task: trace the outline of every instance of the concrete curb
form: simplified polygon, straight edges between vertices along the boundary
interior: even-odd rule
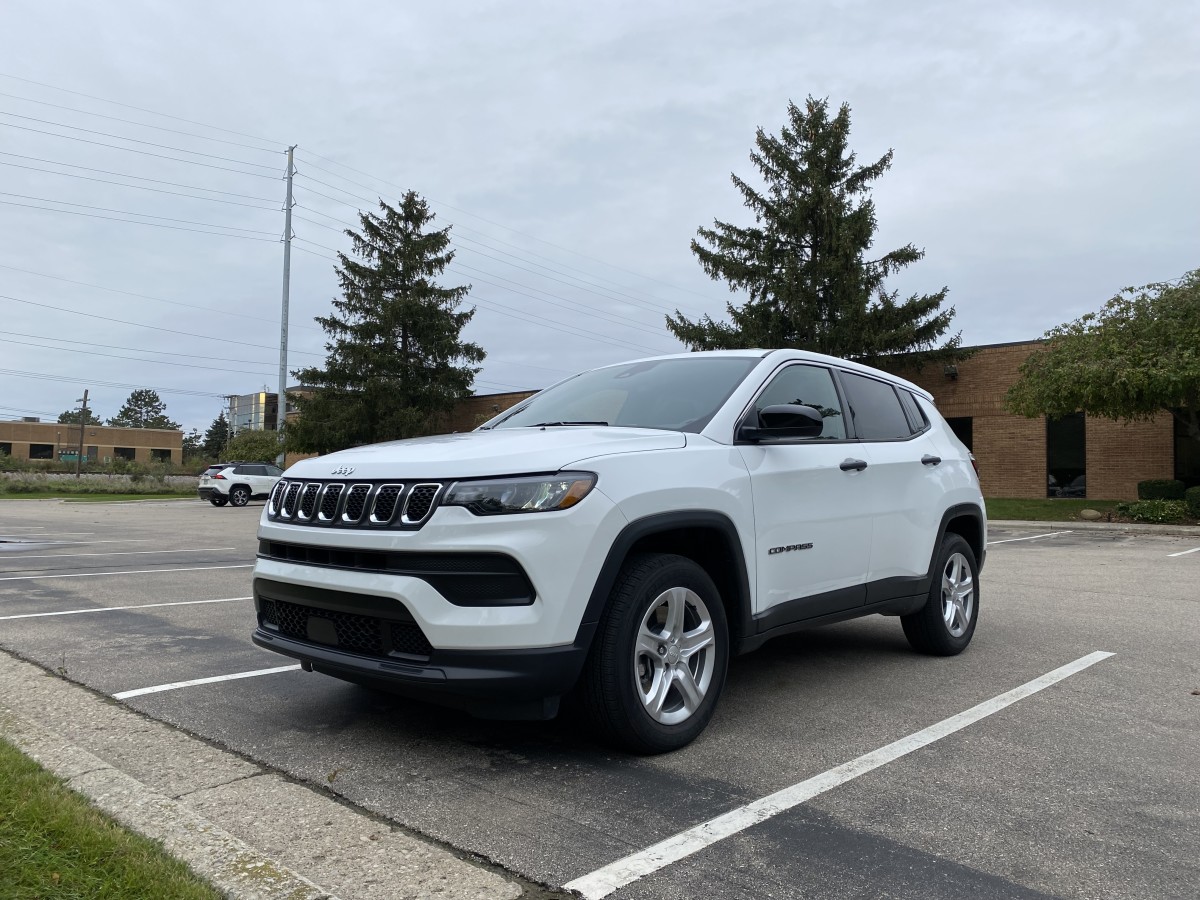
[[[0,706],[0,734],[102,811],[139,834],[162,843],[165,849],[228,896],[253,900],[336,900],[340,899],[279,864],[180,803],[154,791],[90,753]]]
[[[1134,523],[1118,523],[1075,521],[1061,521],[1057,522],[1014,520],[988,520],[989,527],[1053,530],[1121,532],[1134,534],[1188,536],[1200,539],[1200,526],[1178,525],[1161,525]]]
[[[293,781],[275,771],[220,748],[0,650],[0,735],[127,827],[157,841],[232,900],[411,900],[448,896],[468,900],[510,900],[563,895],[520,883],[357,809],[318,789]]]

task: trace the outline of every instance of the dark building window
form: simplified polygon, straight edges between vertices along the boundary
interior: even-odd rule
[[[97,460],[98,456],[98,446],[87,446],[87,459],[91,461]]]
[[[1046,426],[1047,444],[1047,497],[1086,497],[1086,455],[1085,418],[1083,413],[1075,413],[1058,418],[1048,418]]]
[[[9,442],[0,442],[0,455],[12,456],[12,444]]]
[[[1174,443],[1175,477],[1190,486],[1200,485],[1200,441],[1188,434],[1187,428],[1179,418],[1174,418]]]
[[[945,420],[957,438],[966,446],[968,450],[973,450],[973,417],[952,417]]]
[[[54,444],[38,444],[30,443],[29,459],[34,460],[43,460],[54,459]]]
[[[114,452],[115,457],[129,461],[134,461],[136,457],[135,448],[115,447]]]
[[[171,462],[171,451],[168,449],[151,449],[151,460],[158,462]]]

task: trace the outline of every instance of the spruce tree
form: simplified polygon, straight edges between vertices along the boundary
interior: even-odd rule
[[[315,319],[327,333],[325,368],[310,367],[293,373],[308,390],[291,396],[300,413],[285,432],[289,450],[324,453],[361,444],[431,434],[443,430],[455,405],[470,395],[477,367],[486,355],[478,345],[461,341],[460,334],[475,312],[459,308],[471,287],[442,287],[435,281],[453,259],[448,228],[430,230],[435,217],[424,200],[410,190],[395,208],[380,200],[379,212],[360,212],[360,230],[346,230],[352,242],[354,256],[340,253],[336,271],[343,297],[333,300],[334,313]]]
[[[202,448],[205,456],[213,460],[218,460],[224,453],[230,437],[228,421],[223,411],[211,423],[204,436]]]
[[[707,315],[693,323],[678,312],[667,318],[667,328],[694,350],[751,347],[804,349],[868,362],[893,354],[925,351],[925,358],[953,355],[960,339],[956,334],[938,348],[935,343],[949,327],[955,309],[941,309],[948,289],[898,300],[898,292],[884,289],[887,276],[922,258],[925,252],[909,244],[875,259],[868,258],[878,222],[869,187],[892,165],[892,150],[871,165],[859,166],[848,148],[850,109],[845,103],[831,119],[827,101],[808,98],[803,109],[789,102],[788,123],[776,137],[759,128],[751,158],[766,187],[761,191],[733,173],[732,180],[754,218],[754,225],[741,226],[716,220],[713,228],[700,227],[691,247],[708,276],[750,296],[742,306],[726,305],[731,322],[717,322]]]

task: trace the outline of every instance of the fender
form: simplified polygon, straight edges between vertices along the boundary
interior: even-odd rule
[[[734,523],[723,513],[707,510],[684,510],[651,515],[631,522],[624,527],[612,544],[598,575],[582,618],[575,642],[576,647],[588,648],[624,562],[634,547],[645,539],[682,531],[700,529],[717,532],[727,547],[733,571],[718,575],[712,579],[730,593],[724,599],[733,609],[729,618],[731,648],[738,648],[740,637],[752,630],[751,598],[747,568],[742,549],[740,536]]]

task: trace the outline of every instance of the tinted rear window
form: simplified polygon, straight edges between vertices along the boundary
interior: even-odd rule
[[[911,436],[912,431],[895,389],[890,384],[843,370],[841,377],[852,412],[857,436],[864,440],[886,440],[903,439]]]

